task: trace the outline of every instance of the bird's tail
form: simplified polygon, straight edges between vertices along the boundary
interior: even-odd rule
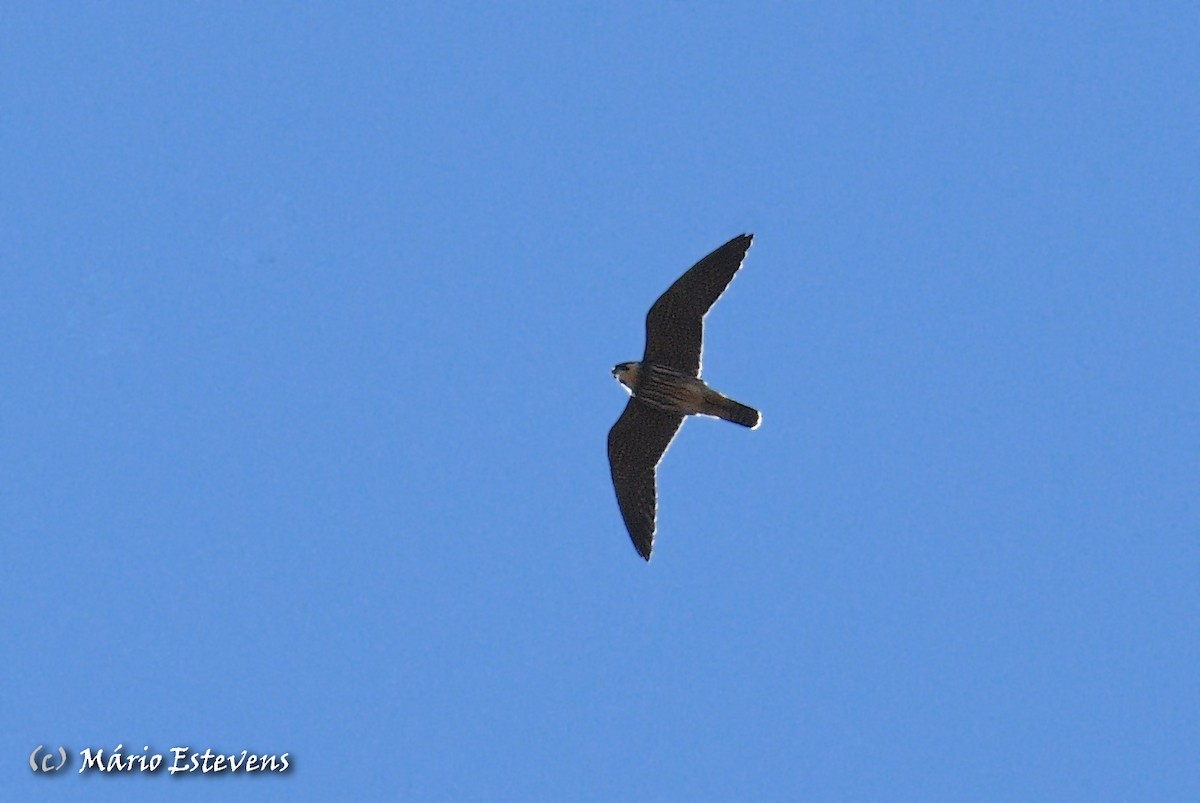
[[[761,421],[761,414],[755,409],[723,396],[711,400],[710,405],[711,414],[731,422],[753,429],[757,428]]]

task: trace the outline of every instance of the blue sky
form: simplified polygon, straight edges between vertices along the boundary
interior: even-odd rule
[[[0,21],[0,525],[4,529],[1,784],[11,799],[178,800],[1194,800],[1200,798],[1200,416],[1200,62],[1192,4],[651,4],[72,4],[11,4]],[[757,234],[743,270],[708,319],[705,378],[765,414],[755,433],[711,419],[688,421],[661,467],[659,535],[653,562],[641,562],[624,532],[608,478],[605,437],[626,401],[609,368],[641,356],[645,309],[693,261],[743,230]],[[293,770],[277,776],[78,775],[80,750],[288,752]],[[26,759],[39,743],[72,751],[66,775],[35,778]]]

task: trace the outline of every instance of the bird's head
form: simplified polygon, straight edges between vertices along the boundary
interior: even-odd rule
[[[616,365],[612,370],[613,376],[623,385],[627,388],[632,391],[637,378],[637,371],[640,366],[638,362],[625,362]]]

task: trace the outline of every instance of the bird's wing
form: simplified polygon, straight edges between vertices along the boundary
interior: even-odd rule
[[[656,525],[656,467],[682,423],[684,417],[653,408],[636,399],[630,399],[623,414],[609,432],[608,449],[612,479],[623,518],[636,549],[645,560],[650,559]]]
[[[704,316],[726,288],[741,265],[754,235],[744,234],[734,238],[702,259],[680,277],[652,306],[646,318],[646,347],[643,361],[666,366],[696,376],[700,373]]]

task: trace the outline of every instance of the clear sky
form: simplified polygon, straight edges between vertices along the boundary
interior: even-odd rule
[[[0,787],[6,800],[432,800],[1179,801],[1200,799],[1200,22],[1194,3],[716,4],[8,3],[0,20],[0,578]],[[644,312],[669,283],[706,252],[745,230],[757,235],[744,268],[708,318],[704,377],[765,415],[757,432],[710,419],[688,421],[662,465],[658,544],[649,565],[637,557],[615,507],[605,436],[627,401],[610,367],[642,356]],[[288,774],[80,776],[80,751],[121,745],[139,756],[173,748],[289,755]],[[27,759],[37,745],[68,748],[72,763],[56,777],[34,776]]]

